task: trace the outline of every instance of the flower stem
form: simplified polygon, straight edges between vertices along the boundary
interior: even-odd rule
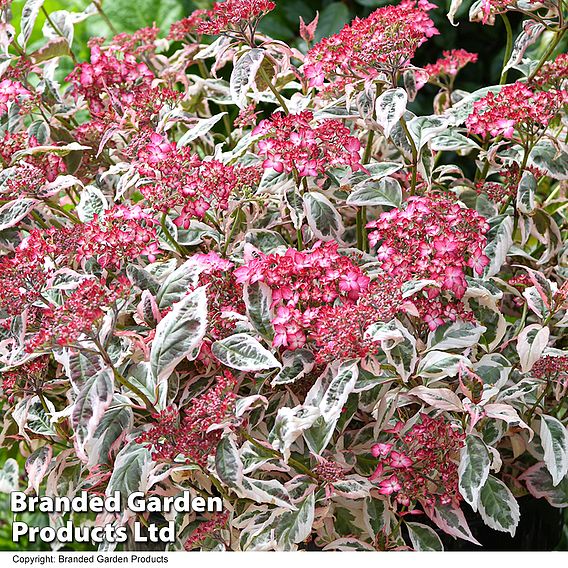
[[[272,83],[265,70],[261,66],[258,71],[263,80],[265,81],[269,88],[275,96],[282,108],[286,114],[291,114],[283,98]]]
[[[417,170],[418,154],[418,150],[410,132],[408,126],[404,117],[400,117],[400,123],[405,133],[411,147],[412,157],[412,176],[411,183],[410,194],[412,197],[415,193],[417,182]]]
[[[501,17],[505,26],[507,34],[507,40],[505,54],[503,64],[503,69],[500,80],[501,85],[505,84],[507,80],[508,69],[505,68],[511,56],[513,44],[513,35],[511,26],[510,22],[506,13],[502,13]]]
[[[528,78],[529,83],[533,79],[540,70],[544,64],[548,59],[562,39],[565,33],[567,28],[556,31],[555,33],[555,37],[549,45],[547,49],[544,53],[536,67],[532,72]]]
[[[162,215],[160,223],[161,228],[167,239],[181,256],[185,256],[185,251],[177,242],[173,237],[166,225],[166,218],[167,216],[165,212]]]
[[[42,6],[41,9],[46,19],[49,24],[53,29],[57,35],[67,41],[67,39],[57,25],[53,21],[44,6]],[[69,44],[69,54],[74,63],[77,64],[78,62],[72,50],[72,46]]]
[[[93,4],[94,4],[99,14],[105,22],[113,34],[116,35],[118,34],[118,31],[108,17],[104,11],[102,7],[102,4],[100,0],[93,0]]]
[[[278,451],[266,446],[262,444],[254,438],[242,427],[239,431],[240,434],[253,445],[259,449],[263,451],[267,451],[272,454],[277,458],[284,460],[284,456]],[[318,477],[315,473],[293,458],[289,458],[288,463],[298,470],[305,474],[311,478],[317,481]]]

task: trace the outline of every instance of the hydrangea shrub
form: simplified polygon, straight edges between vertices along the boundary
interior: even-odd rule
[[[90,60],[79,63],[72,50],[75,23],[105,14],[99,0],[81,13],[46,11],[42,0],[27,0],[18,26],[11,25],[9,1],[0,0],[0,366],[2,373],[2,443],[24,457],[28,491],[47,496],[143,491],[148,495],[222,496],[224,513],[164,514],[175,522],[177,542],[170,549],[239,550],[442,550],[442,535],[477,543],[467,520],[475,516],[492,529],[514,535],[520,520],[518,499],[527,494],[559,508],[568,507],[568,267],[566,185],[568,178],[568,56],[557,53],[565,35],[568,15],[562,2],[479,0],[470,5],[470,18],[485,27],[511,11],[523,14],[522,32],[509,43],[500,83],[471,92],[460,89],[459,70],[477,64],[477,55],[458,48],[420,69],[412,64],[416,51],[438,32],[430,16],[437,7],[424,0],[384,6],[316,43],[317,20],[298,23],[305,50],[293,48],[258,31],[259,20],[276,6],[269,0],[228,0],[192,14],[163,31],[155,27],[90,41]],[[431,115],[416,115],[411,109],[427,83],[437,90]],[[0,472],[2,491],[18,488],[18,461],[10,458]],[[39,14],[44,14],[44,45],[32,52],[27,44]],[[101,514],[91,521],[129,526],[138,517],[127,510],[122,515]],[[463,1],[452,0],[448,15],[452,23]]]

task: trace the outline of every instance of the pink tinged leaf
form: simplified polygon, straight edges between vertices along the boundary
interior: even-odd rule
[[[37,450],[26,460],[25,469],[28,475],[28,489],[32,487],[38,496],[40,485],[46,474],[49,468],[53,454],[52,446],[46,445]]]
[[[525,471],[518,479],[524,482],[531,495],[538,499],[543,498],[547,500],[553,507],[560,508],[568,508],[568,477],[564,477],[558,486],[554,486],[552,477],[549,472],[545,463],[539,462]]]
[[[113,375],[109,369],[104,369],[85,382],[76,399],[71,417],[71,424],[75,432],[74,441],[78,456],[82,460],[87,461],[88,459],[85,449],[87,443],[92,437],[103,415],[112,402],[114,386]]]
[[[36,204],[36,199],[23,198],[13,201],[11,201],[0,207],[0,231],[13,227],[29,214]]]
[[[307,42],[313,41],[319,18],[319,11],[316,11],[316,15],[312,22],[306,25],[302,17],[299,17],[300,21],[300,35],[303,40]]]
[[[480,546],[482,545],[474,538],[468,525],[462,510],[450,505],[437,505],[435,508],[427,506],[424,507],[425,514],[442,530],[449,535],[458,538],[468,541]]]
[[[536,289],[546,308],[550,309],[551,305],[550,303],[553,297],[553,293],[550,281],[540,272],[526,266],[520,265],[514,265],[514,267],[522,269],[526,271],[531,281]]]
[[[454,392],[449,389],[443,388],[430,388],[423,386],[419,386],[412,389],[408,394],[415,396],[428,404],[434,408],[441,410],[463,412],[463,407],[460,399]]]
[[[550,335],[550,329],[537,324],[532,324],[523,329],[517,339],[517,350],[521,365],[521,369],[523,373],[529,372],[532,368],[534,364],[541,356],[548,343]]]
[[[504,421],[509,425],[517,426],[529,430],[529,440],[532,440],[534,433],[532,429],[521,419],[517,412],[513,407],[506,404],[498,403],[493,404],[487,404],[483,407],[487,418],[492,418]]]

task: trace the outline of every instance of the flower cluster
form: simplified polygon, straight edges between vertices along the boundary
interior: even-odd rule
[[[168,39],[172,41],[184,41],[188,36],[198,34],[197,29],[208,12],[205,10],[194,10],[191,15],[181,20],[175,22],[171,25],[168,36]]]
[[[111,109],[116,108],[121,109],[127,107],[135,102],[141,91],[147,90],[155,76],[145,63],[138,63],[134,55],[127,53],[120,60],[113,52],[104,53],[99,45],[93,44],[91,51],[91,62],[78,65],[66,80],[72,83],[75,95],[84,97],[88,103],[91,114],[95,117],[101,117]]]
[[[49,357],[45,356],[41,356],[35,358],[12,370],[2,372],[2,389],[6,396],[21,388],[25,389],[27,385],[34,386],[45,376],[49,362]]]
[[[568,356],[563,355],[557,356],[545,356],[536,361],[531,371],[532,375],[542,380],[551,381],[555,388],[557,400],[559,400],[568,393]]]
[[[260,179],[260,170],[254,166],[234,166],[226,165],[217,160],[202,160],[187,147],[179,147],[174,143],[170,143],[162,136],[155,133],[150,136],[149,143],[139,151],[138,158],[140,163],[139,170],[146,180],[145,184],[141,186],[141,192],[152,207],[165,213],[174,208],[179,208],[179,212],[174,222],[179,226],[188,227],[192,218],[202,219],[212,206],[226,211],[230,195],[239,189],[256,185]]]
[[[481,180],[477,182],[475,188],[478,194],[484,194],[493,202],[498,204],[507,202],[517,194],[519,181],[522,174],[519,164],[513,163],[497,173],[502,180],[498,181]],[[537,179],[542,175],[541,171],[534,167],[527,167],[526,170],[532,173]]]
[[[195,530],[190,535],[184,544],[184,549],[188,551],[193,549],[200,545],[207,538],[214,538],[216,531],[225,527],[229,518],[229,511],[224,511],[226,512],[214,514],[213,518],[207,521],[201,522]]]
[[[396,427],[384,432],[391,435],[388,442],[383,442],[373,445],[371,452],[374,457],[379,458],[379,464],[370,479],[378,483],[378,491],[384,495],[393,495],[399,505],[411,510],[420,502],[424,508],[431,508],[438,504],[451,504],[458,506],[462,499],[458,486],[458,467],[459,451],[463,444],[465,435],[443,417],[433,418],[421,413],[420,421],[405,431],[403,423],[398,423]]]
[[[515,131],[532,135],[541,129],[546,128],[551,120],[568,101],[568,91],[559,90],[535,91],[526,84],[519,82],[504,86],[497,94],[490,92],[483,98],[474,103],[473,111],[466,120],[466,125],[470,132],[484,136],[502,136],[509,139],[513,138]]]
[[[149,261],[153,262],[160,251],[157,240],[156,229],[157,220],[138,205],[130,207],[118,204],[100,215],[95,215],[93,221],[85,224],[81,229],[78,237],[76,258],[78,262],[94,257],[102,268],[118,268],[127,260],[133,260],[142,255],[147,256]]]
[[[462,49],[443,51],[443,57],[439,59],[433,64],[425,65],[424,70],[428,73],[430,82],[443,81],[447,78],[452,78],[469,63],[476,63],[478,55]]]
[[[299,177],[322,175],[330,167],[346,165],[357,171],[360,167],[360,141],[351,134],[349,128],[334,120],[324,120],[313,125],[313,113],[308,110],[296,115],[287,115],[277,114],[260,122],[253,131],[253,135],[265,136],[258,142],[259,154],[265,158],[263,164],[264,169],[271,168],[277,172],[296,172]]]
[[[11,191],[14,196],[25,194],[32,195],[37,195],[46,183],[54,181],[58,175],[66,173],[67,168],[63,159],[54,153],[41,153],[43,154],[25,156],[25,161],[20,161],[17,165],[17,169],[6,182],[6,189]],[[41,146],[36,137],[25,132],[10,133],[5,132],[0,149],[0,161],[9,166],[16,153],[22,151]]]
[[[317,464],[313,470],[316,475],[327,483],[331,483],[345,479],[345,472],[344,468],[335,462],[318,456],[317,459]]]
[[[465,271],[470,267],[475,274],[481,274],[490,259],[483,253],[486,243],[485,235],[489,229],[486,220],[475,211],[461,206],[449,199],[436,197],[411,197],[402,208],[382,213],[379,218],[366,225],[372,230],[369,234],[369,241],[372,246],[379,245],[376,254],[383,270],[404,279],[420,278],[434,280],[440,285],[441,289],[451,291],[458,299],[462,298],[466,290]],[[429,298],[434,298],[438,293],[436,289],[431,289]]]
[[[5,79],[0,82],[0,116],[7,112],[8,108],[8,103],[18,100],[19,97],[30,96],[31,94],[20,82],[9,80],[11,79]]]
[[[20,243],[13,255],[7,255],[0,257],[0,285],[3,292],[0,296],[0,308],[10,315],[15,316],[20,314],[30,307],[40,299],[42,289],[48,281],[49,277],[53,270],[45,269],[46,260],[57,254],[59,232],[54,227],[46,231],[33,230],[27,238]]]
[[[201,269],[198,281],[198,286],[208,286],[209,296],[208,295],[209,307],[208,315],[209,323],[208,332],[213,338],[218,339],[228,336],[234,331],[236,323],[233,317],[236,314],[245,315],[246,309],[243,299],[243,286],[237,282],[233,271],[234,265],[231,261],[224,259],[214,252],[206,254],[197,254],[192,257]]]
[[[304,73],[311,86],[321,87],[325,81],[332,81],[335,87],[365,79],[375,78],[381,73],[395,73],[406,65],[414,55],[416,49],[430,37],[438,33],[427,12],[436,6],[425,0],[405,0],[397,6],[386,6],[378,9],[365,19],[357,18],[338,33],[322,40],[309,51],[305,59]]]
[[[31,352],[41,349],[48,349],[53,346],[70,346],[83,335],[91,333],[96,324],[100,323],[107,310],[113,306],[117,300],[127,295],[131,285],[127,279],[119,278],[109,285],[105,281],[94,278],[85,280],[77,286],[61,305],[47,305],[42,309],[40,326],[38,330],[26,345],[27,352]]]
[[[560,89],[564,89],[568,88],[568,53],[562,53],[557,56],[555,60],[544,63],[542,67],[538,72],[533,79],[533,82],[540,87],[544,87]]]
[[[306,342],[306,331],[310,328],[312,319],[317,319],[318,309],[322,306],[330,306],[338,300],[352,305],[367,289],[371,280],[351,260],[339,253],[337,244],[319,242],[308,251],[299,251],[295,249],[288,249],[284,255],[274,254],[269,255],[259,254],[249,259],[247,263],[235,271],[237,282],[250,284],[263,281],[272,291],[272,307],[276,309],[276,315],[272,321],[275,332],[273,343],[274,347],[283,346],[293,350],[302,347]]]
[[[160,30],[155,26],[140,29],[131,34],[125,33],[120,33],[113,38],[109,47],[113,50],[127,54],[137,56],[155,51],[156,47],[155,43]]]
[[[230,372],[226,372],[222,375],[215,378],[217,383],[202,394],[191,399],[186,411],[181,415],[176,408],[170,407],[154,417],[158,423],[138,438],[139,443],[147,445],[153,449],[153,458],[157,461],[166,461],[170,462],[180,457],[188,463],[195,463],[203,467],[207,464],[207,457],[213,453],[220,439],[223,430],[222,423],[234,421],[234,409],[236,397],[234,390],[237,381]]]
[[[337,359],[343,360],[368,357],[378,354],[380,350],[380,344],[369,337],[366,332],[372,324],[391,321],[404,306],[401,289],[401,281],[387,276],[381,276],[372,282],[359,298],[356,304],[347,304],[323,306],[319,309],[311,311],[304,319],[310,322],[309,337],[316,344],[315,357],[318,364],[330,363]]]
[[[204,15],[203,20],[197,27],[197,31],[202,34],[217,35],[217,34],[233,32],[243,32],[244,28],[254,27],[254,23],[267,13],[271,11],[275,8],[275,3],[271,0],[227,0],[223,2],[216,2],[211,10]]]

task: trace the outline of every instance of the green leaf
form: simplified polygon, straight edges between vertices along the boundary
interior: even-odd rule
[[[432,138],[448,128],[448,124],[445,119],[435,116],[417,116],[408,122],[408,128],[419,152]]]
[[[226,485],[233,488],[240,487],[243,480],[243,466],[236,446],[234,440],[231,436],[223,436],[217,446],[215,457],[215,464],[217,475],[222,482]]]
[[[158,291],[156,297],[159,307],[162,308],[168,307],[182,299],[186,295],[189,290],[197,285],[202,268],[191,258],[181,265],[171,273],[168,276]]]
[[[158,383],[151,370],[149,362],[143,361],[128,367],[125,376],[131,385],[147,397],[150,402],[159,410],[165,405],[164,396],[165,383]],[[134,391],[131,396],[135,397],[143,403],[142,399]],[[172,375],[169,382],[172,380]]]
[[[347,204],[357,206],[371,206],[384,205],[392,207],[400,207],[402,200],[402,190],[398,181],[393,178],[387,176],[377,181],[370,180],[359,185],[355,189],[348,197],[346,201]]]
[[[248,51],[242,56],[238,60],[235,64],[230,79],[230,89],[232,100],[239,108],[244,109],[247,103],[247,93],[255,81],[256,75],[262,64],[264,57],[264,50],[260,48],[253,48]]]
[[[277,232],[264,229],[255,229],[248,232],[245,237],[246,242],[252,244],[253,246],[266,254],[271,254],[287,248],[287,244],[283,237]]]
[[[22,198],[17,200],[9,202],[0,207],[0,232],[16,225],[31,212],[37,201],[34,199],[26,198]]]
[[[303,500],[298,506],[297,511],[287,511],[277,517],[278,521],[275,531],[280,550],[292,550],[292,545],[300,543],[307,539],[311,532],[315,514],[315,492],[313,492]]]
[[[535,363],[542,355],[548,343],[550,335],[550,329],[537,324],[531,324],[523,329],[518,335],[516,348],[518,353],[522,372],[525,373],[530,371]]]
[[[374,341],[379,341],[381,345],[381,349],[386,353],[388,363],[394,366],[399,375],[406,381],[415,369],[418,358],[416,348],[416,340],[398,319],[390,322],[373,324],[366,330],[365,335]]]
[[[450,131],[438,134],[431,138],[430,148],[434,151],[468,151],[480,148],[474,141],[455,131]]]
[[[43,120],[37,120],[32,123],[28,129],[28,133],[29,137],[35,137],[39,144],[44,145],[49,137],[49,127],[47,123]]]
[[[271,352],[265,348],[253,337],[245,333],[239,333],[213,343],[212,348],[213,355],[223,364],[231,368],[246,371],[257,371],[275,368],[281,368],[281,365]]]
[[[321,400],[319,406],[323,419],[327,422],[333,422],[338,419],[350,393],[352,392],[357,380],[358,374],[357,362],[348,362],[341,365],[336,375],[334,375]]]
[[[17,461],[12,458],[8,458],[0,471],[0,493],[10,493],[19,489],[19,466]]]
[[[374,162],[364,165],[367,172],[360,170],[353,173],[349,179],[349,183],[356,188],[357,186],[370,180],[377,181],[402,169],[403,163],[395,162],[383,161],[385,162]]]
[[[373,538],[385,528],[386,524],[386,509],[384,500],[370,497],[365,500],[363,510],[363,517],[365,524]]]
[[[21,32],[18,38],[18,42],[22,48],[25,48],[27,43],[30,38],[38,15],[45,0],[27,0],[22,12],[21,18],[20,20]]]
[[[272,386],[292,383],[302,378],[307,374],[312,371],[315,365],[313,353],[307,349],[299,349],[292,351],[285,351],[282,356],[283,365],[282,369],[271,382]]]
[[[339,240],[344,231],[343,222],[341,216],[335,207],[326,196],[318,192],[309,192],[304,195],[304,203],[305,213],[310,227],[317,238],[325,241],[334,240]]]
[[[320,455],[330,442],[334,432],[337,420],[334,422],[326,422],[323,417],[319,416],[310,427],[303,432],[304,439],[305,439],[311,452],[315,454]]]
[[[126,269],[129,280],[136,286],[142,290],[149,290],[153,295],[157,294],[160,287],[158,280],[147,271],[135,264],[129,264]]]
[[[425,357],[421,360],[416,373],[423,377],[434,379],[446,377],[453,377],[458,373],[460,364],[468,366],[471,364],[467,358],[461,355],[453,354],[434,350],[428,352]]]
[[[485,268],[483,276],[486,278],[497,274],[506,260],[507,254],[513,243],[513,218],[506,215],[500,215],[489,220],[490,230],[487,235],[487,244],[483,253],[489,257],[490,262]]]
[[[244,477],[240,488],[235,488],[235,492],[242,497],[250,499],[258,503],[265,503],[275,505],[287,509],[297,510],[296,506],[292,503],[289,495],[282,483],[275,479],[263,480]]]
[[[91,439],[87,444],[87,453],[89,457],[89,467],[93,467],[98,464],[110,464],[110,458],[109,453],[114,443],[129,432],[133,425],[133,414],[132,409],[128,403],[128,398],[123,401],[119,399],[114,401],[104,414],[97,427]]]
[[[44,445],[35,450],[26,460],[25,465],[25,469],[28,476],[28,489],[33,487],[33,488],[38,496],[40,493],[40,484],[45,477],[50,466],[53,455],[53,448],[49,445]]]
[[[445,388],[431,388],[421,385],[411,389],[408,393],[409,396],[416,396],[434,408],[441,410],[452,411],[463,411],[463,407],[460,399],[452,390]]]
[[[535,203],[535,195],[537,188],[537,181],[533,173],[525,170],[523,173],[518,187],[516,201],[517,210],[523,214],[528,215],[534,211],[536,206]]]
[[[92,149],[88,146],[84,146],[74,142],[73,142],[63,146],[36,146],[17,151],[11,156],[12,164],[23,158],[29,156],[34,156],[40,154],[53,154],[59,156],[65,156],[72,152]]]
[[[101,215],[109,206],[108,201],[99,188],[95,186],[89,185],[84,188],[81,192],[79,204],[77,205],[76,210],[77,215],[82,222],[87,222],[92,221],[95,215]]]
[[[437,504],[436,507],[426,507],[425,512],[434,522],[439,527],[445,532],[450,535],[473,543],[482,546],[474,537],[469,527],[462,510],[450,504]]]
[[[284,407],[279,409],[274,424],[273,428],[269,436],[269,441],[275,449],[282,453],[286,461],[290,458],[290,448],[294,441],[301,436],[303,432],[310,428],[321,417],[319,409],[313,406],[297,406],[293,408]]]
[[[121,450],[117,456],[113,467],[111,476],[108,483],[106,491],[107,496],[113,495],[117,490],[121,495],[121,500],[124,505],[129,495],[140,490],[145,486],[152,461],[150,449],[133,441],[132,441]]]
[[[104,414],[110,405],[113,397],[114,383],[112,370],[107,369],[103,369],[87,380],[82,387],[73,406],[73,411],[71,417],[71,424],[75,433],[75,447],[79,456],[86,459],[85,447],[88,440],[92,437]]]
[[[500,480],[490,475],[487,480],[480,493],[479,506],[479,512],[486,525],[496,530],[510,533],[513,538],[520,519],[520,513],[518,504],[515,498],[507,486]]]
[[[542,170],[548,175],[558,180],[568,180],[568,153],[558,148],[549,140],[543,139],[534,146],[529,156],[529,165],[534,166]]]
[[[478,503],[480,492],[488,477],[490,466],[490,457],[486,446],[482,439],[473,434],[468,434],[464,441],[464,445],[461,450],[459,470],[459,488],[460,492],[466,501],[470,504],[474,511],[477,511]]]
[[[539,37],[546,28],[540,23],[530,19],[523,21],[523,29],[515,40],[510,57],[503,69],[505,71],[511,68],[513,68],[521,62],[526,51],[530,46],[534,44]]]
[[[161,320],[156,329],[156,334],[151,346],[150,360],[152,373],[158,382],[168,378],[179,362],[189,355],[201,344],[207,328],[207,299],[205,287],[200,287],[175,304],[170,312]]]
[[[553,486],[559,485],[563,479],[568,473],[568,435],[567,428],[558,420],[551,416],[545,415],[541,415],[540,435],[544,454],[544,461],[552,477]]]
[[[428,350],[435,349],[439,351],[458,349],[462,350],[473,346],[478,343],[480,338],[486,330],[484,326],[479,326],[469,322],[458,321],[450,324],[444,324],[429,334],[427,346]]]
[[[222,112],[211,117],[202,119],[198,119],[197,123],[182,136],[177,143],[178,146],[184,146],[208,133],[223,117],[229,113],[226,112]]]
[[[274,337],[274,330],[272,324],[272,320],[274,316],[272,308],[272,290],[268,285],[260,281],[244,285],[243,297],[246,307],[247,315],[255,330],[263,337],[270,340]]]
[[[408,529],[410,540],[415,551],[442,551],[444,550],[442,542],[436,532],[430,527],[421,523],[411,522],[405,522]]]
[[[377,99],[375,107],[377,123],[383,128],[385,138],[388,138],[393,128],[398,122],[405,112],[408,99],[406,91],[401,88],[389,89],[382,93]]]
[[[568,508],[568,476],[565,476],[558,485],[554,486],[552,478],[545,463],[539,462],[525,471],[518,479],[524,481],[531,495],[538,499],[545,498],[553,507],[560,508]]]

